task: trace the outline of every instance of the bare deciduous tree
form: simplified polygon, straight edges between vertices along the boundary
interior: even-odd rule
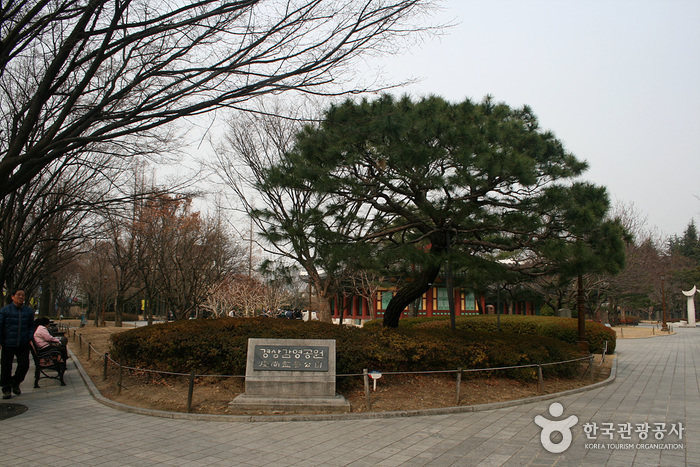
[[[94,208],[107,202],[105,195],[109,188],[101,176],[112,171],[103,158],[95,158],[89,165],[82,159],[74,159],[53,163],[30,185],[24,185],[0,201],[0,284],[8,289],[19,286],[31,291],[42,284],[45,293],[50,290],[50,277],[73,260],[82,251],[84,244],[95,236]]]
[[[101,241],[95,241],[83,257],[82,255],[79,268],[80,280],[80,287],[84,294],[87,302],[87,310],[88,318],[93,317],[95,326],[104,325],[106,311],[109,304],[113,303],[114,279],[112,275],[113,271],[108,261],[110,246],[107,242]]]
[[[214,317],[235,316],[236,310],[236,304],[232,290],[234,286],[234,277],[224,277],[219,283],[211,287],[210,292],[201,307],[204,310]]]
[[[382,278],[377,274],[367,270],[359,270],[346,271],[345,278],[345,282],[347,289],[352,295],[356,295],[367,302],[369,308],[368,313],[371,319],[376,319],[376,301],[377,293]]]
[[[243,108],[247,100],[261,95],[292,90],[323,95],[366,90],[366,85],[350,85],[342,74],[351,70],[348,65],[360,54],[396,50],[397,42],[429,29],[418,23],[435,1],[427,0],[254,0],[234,1],[216,0],[147,2],[133,0],[115,1],[68,0],[62,1],[31,0],[5,3],[0,8],[0,197],[4,197],[36,177],[52,161],[87,151],[133,155],[154,152],[164,144],[167,125],[182,117],[199,115],[216,108]]]
[[[146,202],[138,214],[135,231],[139,238],[138,266],[142,280],[148,283],[146,288],[152,299],[156,295],[167,304],[178,319],[194,316],[198,307],[203,304],[214,286],[220,283],[225,277],[236,273],[244,263],[242,250],[232,243],[231,239],[219,219],[207,219],[191,209],[191,200],[162,196],[154,197]]]
[[[235,115],[230,121],[225,145],[218,149],[216,172],[227,186],[231,188],[242,205],[242,209],[253,219],[258,235],[262,240],[261,247],[265,253],[296,263],[306,272],[314,294],[311,306],[318,310],[320,320],[331,322],[330,303],[341,290],[337,266],[328,251],[324,251],[325,240],[322,234],[328,230],[343,231],[344,225],[318,227],[326,221],[315,217],[328,198],[310,192],[302,187],[272,187],[266,180],[267,170],[278,163],[284,153],[293,147],[295,135],[301,130],[309,112],[302,108],[281,110],[276,104],[273,108],[260,107],[256,113]],[[285,113],[290,118],[278,118],[277,113]],[[278,268],[281,263],[275,263],[274,268]]]
[[[227,292],[236,310],[244,316],[251,317],[255,315],[255,312],[261,310],[264,304],[265,298],[265,289],[263,285],[257,278],[245,275],[236,275],[233,279]]]

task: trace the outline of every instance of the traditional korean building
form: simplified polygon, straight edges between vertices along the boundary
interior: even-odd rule
[[[449,316],[449,308],[447,291],[446,287],[431,287],[422,297],[404,311],[401,318],[416,316],[435,316],[444,315]],[[372,319],[370,306],[366,297],[354,296],[344,297],[344,304],[340,299],[333,302],[333,320],[339,320],[341,308],[344,308],[343,321],[358,325]],[[480,314],[473,292],[464,292],[459,289],[455,288],[455,307],[457,316]],[[381,319],[395,290],[379,288],[373,300],[376,308],[376,318]]]
[[[444,285],[436,285],[428,290],[422,297],[404,311],[400,318],[428,316],[449,316],[449,305],[447,289]],[[342,309],[343,323],[361,325],[366,321],[373,319],[367,297],[355,295],[348,295],[334,300],[332,307],[332,315],[334,322],[339,322]],[[456,316],[478,315],[483,313],[496,314],[495,303],[488,303],[483,296],[476,297],[473,292],[454,287]],[[533,302],[523,300],[510,303],[504,302],[500,304],[502,314],[534,315],[539,314],[539,309]],[[376,319],[382,319],[385,310],[394,293],[394,289],[379,288],[373,298],[376,308]]]

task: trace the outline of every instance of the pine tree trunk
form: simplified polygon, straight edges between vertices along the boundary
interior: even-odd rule
[[[436,264],[428,267],[422,271],[422,273],[413,280],[397,291],[390,301],[385,312],[383,322],[383,327],[397,328],[399,323],[400,316],[406,307],[415,300],[421,297],[432,285],[440,270],[440,262]]]
[[[431,287],[438,275],[442,264],[443,256],[449,242],[449,235],[444,232],[431,235],[430,257],[421,272],[403,287],[399,289],[390,301],[385,312],[383,322],[383,327],[397,328],[399,324],[399,320],[402,313],[407,306],[422,296]]]

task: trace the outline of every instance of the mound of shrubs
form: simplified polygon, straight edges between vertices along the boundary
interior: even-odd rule
[[[546,336],[576,345],[578,338],[578,319],[572,318],[515,315],[477,315],[457,318],[456,325],[457,329],[474,333],[498,333],[498,319],[500,319],[500,331],[505,334],[513,334],[533,336]],[[607,353],[614,353],[616,345],[616,334],[613,330],[601,324],[586,320],[585,329],[590,351],[594,353],[601,353],[607,340]],[[400,320],[400,328],[407,329],[424,329],[445,328],[450,326],[449,317],[441,316],[437,317],[424,317],[404,319]],[[366,327],[380,327],[381,323],[378,319],[364,325]]]
[[[512,366],[569,360],[580,357],[576,346],[552,337],[523,335],[475,331],[461,326],[455,333],[445,326],[411,326],[390,331],[377,326],[362,328],[296,320],[219,318],[210,320],[185,320],[137,328],[113,335],[110,356],[124,365],[163,371],[187,373],[193,370],[200,374],[245,375],[248,338],[336,339],[337,374],[360,374],[363,369],[383,371],[408,371],[447,370]],[[577,365],[556,365],[548,368],[551,373],[570,375]],[[533,376],[533,370],[511,372],[515,376]]]

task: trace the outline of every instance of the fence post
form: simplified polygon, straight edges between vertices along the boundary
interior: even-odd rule
[[[82,349],[82,335],[77,336],[79,337],[79,349]]]
[[[591,382],[594,381],[594,356],[592,353],[589,358],[589,373],[590,371],[589,377]]]
[[[108,357],[108,352],[104,354],[103,373],[103,380],[104,382],[107,378]]]
[[[544,384],[543,377],[542,366],[538,364],[537,366],[538,376],[538,391],[540,394],[544,392]]]
[[[607,352],[608,344],[608,340],[604,341],[604,345],[602,353],[601,364],[605,362],[605,360]]]
[[[117,385],[117,390],[116,394],[119,395],[120,395],[121,390],[122,386],[122,375],[123,371],[122,366],[123,365],[119,364],[118,372]]]
[[[190,413],[192,404],[193,392],[195,377],[195,372],[196,371],[192,370],[189,377],[188,395],[187,404],[187,413]]]
[[[458,369],[456,385],[456,394],[455,405],[459,406],[460,395],[461,385],[462,371],[462,367],[458,368]]]
[[[366,400],[367,409],[370,410],[371,408],[370,394],[369,387],[369,380],[368,371],[367,369],[363,369],[363,374],[365,390]]]
[[[87,360],[89,361],[91,357],[91,343],[89,342],[86,344],[88,345],[87,349],[88,353],[87,354]]]

